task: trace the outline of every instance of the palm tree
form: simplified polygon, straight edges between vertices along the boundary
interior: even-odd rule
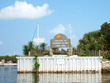
[[[27,44],[29,45],[24,45],[23,47],[23,51],[24,55],[28,55],[30,53],[28,52],[35,49],[32,41],[31,41]]]
[[[41,43],[40,46],[44,52],[44,50],[47,44],[45,43]]]
[[[28,47],[29,51],[34,50],[34,46],[32,41],[31,40],[28,44]]]
[[[24,55],[28,55],[29,50],[27,45],[24,45],[23,47],[23,51]]]

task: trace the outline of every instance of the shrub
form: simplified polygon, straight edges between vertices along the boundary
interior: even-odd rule
[[[87,53],[82,53],[79,55],[84,56],[88,56]]]
[[[40,65],[37,60],[39,59],[37,57],[40,55],[33,55],[35,56],[34,61],[35,59],[34,68],[37,72],[38,70]]]
[[[89,55],[86,53],[82,53],[79,55],[84,56],[99,56],[97,55]]]
[[[106,54],[103,56],[103,58],[108,59],[110,59],[110,52]]]

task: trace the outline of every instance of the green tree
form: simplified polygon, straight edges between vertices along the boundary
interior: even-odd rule
[[[31,41],[27,44],[29,45],[24,45],[23,47],[23,51],[24,55],[28,55],[29,51],[34,50],[35,49],[32,41]]]
[[[104,45],[101,43],[103,43],[102,39],[103,40],[102,36],[103,37],[100,32],[101,31],[92,31],[94,32],[90,32],[86,34],[85,34],[83,38],[79,40],[79,44],[77,48],[79,49],[88,50],[103,50]]]
[[[103,35],[105,40],[104,43],[104,49],[110,51],[110,23],[105,22],[105,23],[101,25],[101,30],[100,31]]]
[[[45,48],[47,44],[45,43],[41,43],[40,46],[43,51],[44,51]]]
[[[28,47],[29,51],[34,50],[35,49],[32,41],[31,40],[28,44]]]
[[[24,45],[23,48],[23,53],[24,55],[28,55],[29,50],[27,45]]]

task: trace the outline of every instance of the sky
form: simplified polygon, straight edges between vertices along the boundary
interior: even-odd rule
[[[34,42],[36,43],[40,43],[36,41],[39,40],[47,43],[47,48],[50,44],[50,39],[54,38],[55,35],[59,33],[63,33],[64,34],[69,38],[70,38],[70,25],[72,25],[72,29],[71,40],[73,47],[77,47],[78,43],[78,41],[82,38],[84,34],[89,32],[99,30],[101,25],[105,22],[110,22],[110,0],[0,0],[0,56],[10,55],[11,56],[16,54],[19,55],[23,55],[23,45],[28,44],[29,41],[33,41],[32,40],[37,24],[39,24],[39,38],[37,38],[37,31],[34,37]]]

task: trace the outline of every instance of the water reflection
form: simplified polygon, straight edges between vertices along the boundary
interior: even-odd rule
[[[17,83],[39,83],[39,75],[38,74],[26,73],[25,74],[21,73],[19,74],[17,74]]]
[[[102,74],[102,83],[110,83],[110,73],[108,74]]]
[[[16,83],[17,77],[16,79],[17,75],[17,67],[15,66],[0,66],[0,83]]]
[[[69,74],[65,73],[59,74],[46,73],[44,74],[38,74],[40,75],[34,74],[17,74],[17,82],[20,83],[28,83],[26,82],[31,83],[74,83],[72,82],[79,83],[101,83],[102,82],[101,78],[102,80],[102,77],[100,73],[94,74]]]

